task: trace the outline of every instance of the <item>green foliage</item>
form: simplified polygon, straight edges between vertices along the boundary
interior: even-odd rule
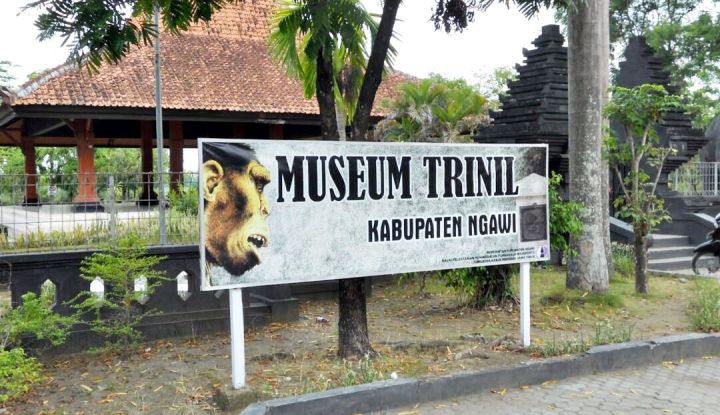
[[[51,310],[53,300],[43,296],[39,297],[33,293],[27,293],[22,296],[22,301],[20,305],[14,308],[0,310],[0,403],[18,397],[28,391],[31,386],[41,380],[41,365],[33,358],[27,357],[23,349],[19,347],[24,337],[31,336],[39,340],[45,340],[55,346],[64,343],[72,327],[76,322],[75,318],[59,315]]]
[[[62,344],[66,339],[69,331],[76,322],[75,318],[59,315],[51,310],[52,304],[33,293],[27,293],[22,296],[22,302],[19,306],[6,310],[0,318],[0,351],[12,346],[19,346],[23,336],[32,336],[40,340],[46,340],[55,346]]]
[[[333,68],[335,101],[342,106],[350,122],[354,114],[366,64],[368,58],[366,32],[374,37],[378,29],[377,23],[370,13],[366,11],[362,3],[356,0],[326,1],[304,1],[284,0],[279,2],[279,6],[271,20],[271,33],[268,40],[270,51],[275,61],[284,67],[290,75],[301,80],[306,98],[311,98],[316,94],[317,64],[319,57],[331,62]],[[390,57],[395,51],[390,48]]]
[[[345,360],[343,362],[343,371],[341,381],[344,386],[350,386],[359,384],[370,383],[383,378],[383,374],[375,368],[374,361],[368,354],[356,362]]]
[[[163,28],[172,33],[177,33],[188,28],[191,23],[201,21],[209,21],[214,13],[227,2],[216,0],[165,0],[157,2],[149,0],[105,0],[101,1],[89,0],[80,1],[72,0],[33,0],[28,3],[26,8],[36,8],[40,12],[35,24],[40,31],[39,39],[44,40],[59,36],[72,47],[71,57],[78,62],[85,58],[90,70],[97,70],[102,62],[116,63],[130,51],[132,45],[151,44],[156,33],[153,23],[153,14],[156,3],[160,8]],[[132,20],[126,15],[130,9]]]
[[[376,126],[376,135],[386,141],[405,141],[450,142],[470,141],[477,127],[489,123],[487,100],[472,86],[462,79],[450,80],[435,75],[430,78],[417,82],[407,82],[399,87],[401,93],[398,98],[382,104],[390,110],[390,115]]]
[[[613,261],[613,265],[615,272],[624,278],[628,278],[632,276],[635,270],[635,264],[634,249],[631,245],[615,242],[611,242],[611,248]]]
[[[697,282],[695,288],[695,297],[690,306],[689,313],[692,323],[693,329],[706,332],[716,332],[720,331],[720,288],[715,281],[704,281],[702,282]]]
[[[498,67],[489,72],[476,74],[477,81],[475,84],[475,88],[480,94],[488,99],[488,109],[496,110],[500,108],[500,98],[507,94],[508,87],[508,83],[517,79],[517,73],[515,69],[511,67]]]
[[[197,187],[181,187],[177,191],[173,190],[168,194],[168,200],[172,210],[181,214],[192,216],[198,215],[198,210],[199,196]]]
[[[16,348],[9,350],[0,350],[0,405],[11,399],[16,398],[29,391],[30,387],[42,380],[41,365],[33,358],[26,356],[23,348]]]
[[[667,111],[682,108],[679,97],[671,95],[660,85],[645,84],[631,89],[617,87],[612,89],[612,97],[605,110],[610,119],[622,125],[625,137],[618,137],[611,131],[604,143],[604,153],[620,184],[622,194],[614,202],[618,215],[627,219],[632,223],[635,236],[636,262],[644,262],[647,250],[646,237],[656,226],[670,218],[664,207],[664,200],[655,194],[665,159],[676,151],[672,148],[660,146],[659,137],[656,130],[663,114]],[[636,285],[638,292],[646,292],[647,273],[644,265],[636,271]]]
[[[687,109],[694,118],[694,122],[699,128],[708,125],[712,118],[720,113],[720,90],[717,85],[720,80],[720,18],[713,12],[706,10],[707,2],[700,0],[678,0],[669,2],[654,0],[629,1],[621,0],[612,0],[610,4],[611,14],[611,39],[616,50],[623,48],[631,36],[642,35],[646,37],[648,43],[658,54],[671,76],[672,82],[682,88],[679,93],[688,104]]]
[[[581,231],[583,225],[579,215],[583,208],[581,203],[573,201],[566,201],[561,198],[559,191],[562,180],[562,176],[551,171],[551,176],[549,181],[548,196],[550,207],[550,241],[552,249],[557,252],[564,253],[568,255],[575,255],[576,253],[570,246],[568,242],[568,237],[578,235]]]
[[[445,277],[447,286],[451,287],[458,291],[461,297],[461,301],[471,307],[478,308],[494,305],[502,306],[507,304],[516,302],[516,298],[512,290],[511,280],[514,273],[514,265],[496,265],[485,267],[463,268],[444,271],[440,273]],[[464,300],[470,296],[470,301]]]
[[[84,291],[70,302],[71,306],[77,310],[77,317],[85,320],[92,330],[104,337],[108,348],[126,352],[141,339],[142,335],[137,327],[144,317],[155,314],[155,310],[146,310],[140,303],[145,296],[150,297],[163,280],[168,280],[164,271],[159,271],[154,268],[166,257],[148,255],[143,240],[135,234],[131,233],[118,240],[116,244],[86,258],[81,265],[81,277],[90,283],[97,277],[101,278],[105,285],[105,293],[101,298],[89,291]],[[144,288],[140,290],[135,289],[136,284],[144,279]]]

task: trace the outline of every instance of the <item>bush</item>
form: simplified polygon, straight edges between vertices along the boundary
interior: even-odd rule
[[[512,290],[511,280],[514,272],[514,265],[496,265],[494,266],[454,269],[442,272],[446,280],[447,285],[456,289],[464,300],[468,295],[472,297],[468,304],[470,307],[479,308],[494,305],[502,306],[511,303],[516,304],[517,300]]]
[[[22,303],[18,307],[0,312],[0,363],[0,403],[17,397],[28,391],[31,386],[42,379],[41,372],[42,366],[33,358],[27,357],[24,350],[19,347],[6,350],[10,346],[19,346],[23,337],[33,335],[36,339],[49,341],[53,345],[62,344],[66,339],[70,329],[75,322],[74,318],[59,315],[51,310],[52,303],[47,298],[39,297],[32,293],[26,293],[22,298]]]
[[[166,257],[148,255],[146,246],[138,235],[131,233],[119,239],[116,246],[106,248],[105,252],[98,252],[83,260],[81,267],[81,277],[90,283],[98,277],[103,280],[105,288],[104,295],[100,296],[85,290],[70,302],[71,306],[77,310],[77,317],[85,319],[92,330],[105,338],[105,345],[108,349],[126,352],[142,338],[142,334],[137,328],[143,318],[156,313],[156,310],[145,310],[141,303],[143,298],[150,297],[158,286],[167,278],[165,272],[153,269]],[[140,290],[135,290],[136,282],[145,286]]]
[[[26,393],[32,385],[42,380],[41,369],[41,365],[33,358],[26,356],[23,348],[16,348],[9,350],[0,350],[0,404]]]
[[[694,330],[709,332],[715,332],[720,331],[720,288],[712,280],[712,285],[698,282],[695,292],[696,292],[695,298],[691,303],[689,312]]]
[[[0,320],[0,351],[10,346],[19,346],[22,336],[33,336],[40,340],[46,340],[55,346],[62,344],[66,339],[70,329],[76,321],[74,318],[60,315],[52,311],[46,301],[32,293],[27,293],[22,296],[22,303],[18,307],[7,310],[5,314]]]

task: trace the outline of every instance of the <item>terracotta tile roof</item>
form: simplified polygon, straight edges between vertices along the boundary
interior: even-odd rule
[[[216,15],[210,24],[198,24],[182,35],[165,35],[161,37],[163,93],[163,109],[305,114],[318,114],[318,108],[315,99],[304,99],[300,82],[289,78],[271,59],[267,49],[268,16],[272,2],[268,0],[246,0],[235,5],[228,5]],[[13,106],[35,105],[154,108],[153,46],[135,48],[118,65],[102,65],[99,74],[89,75],[86,70],[70,65],[58,67],[23,85],[12,101]],[[394,72],[381,84],[376,101],[396,94],[396,86],[408,77],[403,74]],[[382,115],[383,111],[376,105],[373,115]]]

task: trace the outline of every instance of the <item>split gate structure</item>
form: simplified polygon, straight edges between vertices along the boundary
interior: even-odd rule
[[[533,41],[536,49],[523,51],[525,63],[516,67],[518,78],[508,84],[509,90],[501,100],[501,110],[491,114],[494,123],[480,129],[474,141],[481,142],[512,143],[548,143],[550,151],[550,169],[561,174],[567,180],[568,168],[568,128],[568,102],[567,49],[558,25],[549,25],[542,28],[542,34]],[[663,167],[658,194],[665,199],[672,221],[662,224],[657,232],[664,235],[654,238],[658,241],[668,234],[680,236],[677,240],[692,244],[698,244],[713,227],[711,216],[720,209],[720,197],[709,192],[701,194],[687,192],[687,184],[677,177],[690,166],[690,176],[697,177],[695,161],[705,145],[703,162],[718,162],[716,141],[720,140],[720,122],[716,121],[706,135],[702,130],[693,128],[691,117],[674,110],[664,115],[658,132],[663,146],[671,146],[678,152],[669,158]],[[671,83],[669,75],[663,68],[663,62],[654,53],[642,37],[634,37],[628,44],[617,75],[617,84],[628,88],[647,83],[661,84],[671,93],[678,91]],[[618,219],[611,218],[611,234],[613,239],[622,242],[632,242],[632,227]],[[694,185],[701,188],[713,188],[719,176],[711,172],[705,175],[707,181]],[[689,258],[680,256],[675,266],[689,269]],[[616,182],[610,197],[613,201],[618,194],[619,187]],[[612,125],[614,129],[622,136],[620,126]],[[683,255],[691,255],[683,245]]]

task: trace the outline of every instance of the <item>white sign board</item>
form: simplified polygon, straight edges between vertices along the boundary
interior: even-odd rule
[[[201,233],[202,289],[209,290],[398,273],[547,260],[549,256],[548,204],[547,197],[547,145],[506,145],[328,142],[220,139],[199,139]]]

